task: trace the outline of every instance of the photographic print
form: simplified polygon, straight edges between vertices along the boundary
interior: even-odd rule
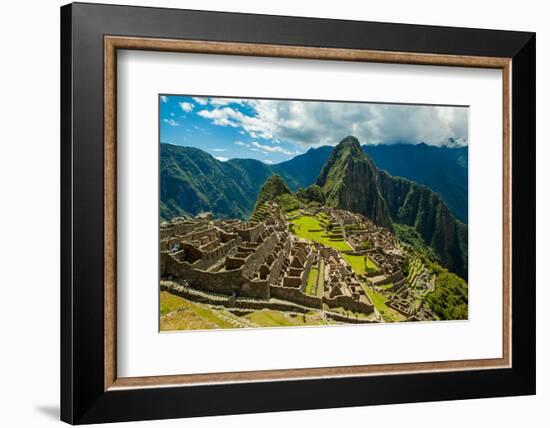
[[[197,95],[160,94],[159,98],[160,206],[160,331],[310,326],[425,321],[468,320],[468,107],[314,100],[232,98]]]

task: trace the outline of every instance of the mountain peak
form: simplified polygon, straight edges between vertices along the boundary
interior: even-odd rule
[[[352,136],[348,136],[341,140],[339,144],[335,146],[335,151],[349,150],[351,153],[358,154],[362,154],[363,152],[360,144],[358,139],[356,137]]]
[[[284,193],[291,193],[285,181],[281,176],[277,174],[274,174],[269,177],[268,178],[264,184],[263,187],[268,187],[273,189],[277,194]]]
[[[256,202],[255,210],[257,210],[260,206],[266,202],[277,202],[282,209],[286,211],[290,211],[299,207],[300,203],[291,191],[284,180],[280,175],[274,174],[267,179],[263,185],[258,195]]]
[[[392,222],[386,202],[382,196],[377,178],[378,171],[363,151],[357,138],[350,136],[344,139],[335,147],[321,171],[316,184],[322,189],[325,196],[326,205],[360,213],[371,219],[377,224],[392,229]]]

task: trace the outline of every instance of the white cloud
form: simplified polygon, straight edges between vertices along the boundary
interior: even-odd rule
[[[246,147],[250,147],[250,144],[245,143],[241,141],[235,141],[234,145],[235,144],[239,146]]]
[[[215,156],[215,160],[216,159],[223,162],[227,161],[228,159],[227,157],[219,156]]]
[[[168,98],[169,97],[162,95],[160,96],[160,100],[164,103],[168,102]]]
[[[263,159],[263,162],[270,165],[273,164],[273,161],[265,159],[264,161]]]
[[[227,149],[219,148],[215,148],[211,150],[214,152],[225,152],[226,150]]]
[[[223,99],[216,103],[211,102],[213,109],[198,111],[200,116],[210,120],[215,125],[233,127],[255,139],[263,139],[306,146],[334,145],[350,134],[356,136],[362,144],[425,143],[433,145],[447,145],[452,138],[455,144],[468,145],[468,109],[464,107],[430,106],[334,102],[314,102],[275,100],[239,100],[253,112],[244,114],[238,106],[229,104]]]
[[[163,119],[163,123],[164,122],[171,126],[175,127],[179,126],[179,122],[173,119]]]
[[[274,146],[264,145],[256,142],[252,142],[251,145],[256,148],[267,154],[270,153],[280,153],[289,156],[290,156],[298,154],[300,153],[296,151],[291,151],[284,149],[280,146]]]
[[[208,102],[208,99],[203,97],[192,97],[192,98],[197,104],[205,106]]]
[[[210,104],[217,107],[221,106],[225,106],[231,104],[243,105],[245,102],[244,100],[235,98],[211,98],[210,100]]]
[[[184,112],[190,112],[193,110],[194,106],[192,103],[186,102],[180,102],[179,104],[181,108]]]

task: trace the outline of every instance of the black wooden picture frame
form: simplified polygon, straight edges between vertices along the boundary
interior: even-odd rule
[[[535,138],[535,33],[306,18],[75,3],[61,7],[61,420],[76,424],[341,407],[535,394]],[[507,58],[511,59],[511,161],[512,167],[511,214],[511,367],[486,370],[437,371],[421,373],[284,380],[145,388],[111,389],[105,387],[104,212],[104,53],[106,36],[226,42],[461,56]]]

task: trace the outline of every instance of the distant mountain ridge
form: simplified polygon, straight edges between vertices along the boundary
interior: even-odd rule
[[[458,219],[464,223],[468,223],[468,147],[451,147],[445,146],[439,147],[421,143],[416,145],[406,144],[380,145],[364,145],[363,149],[369,156],[378,168],[386,171],[391,175],[406,178],[420,184],[425,185],[435,192],[439,193],[449,208]]]
[[[436,147],[422,144],[364,145],[362,148],[378,168],[387,171],[390,175],[403,177],[424,185],[439,193],[454,215],[463,222],[467,224],[468,202],[468,147]],[[223,165],[232,165],[238,170],[234,173],[240,174],[249,188],[256,192],[270,175],[280,174],[293,192],[315,183],[323,166],[328,159],[333,148],[331,145],[308,149],[308,151],[289,160],[275,165],[268,165],[255,159],[232,159],[226,162],[221,162],[202,151],[206,155],[213,161]],[[197,149],[161,143],[161,160],[171,157],[177,151],[188,151],[192,158]],[[163,218],[169,218],[183,213],[178,203],[165,201],[163,212]],[[254,207],[255,200],[245,196],[244,206],[235,210],[242,213],[237,217],[247,217]],[[222,170],[228,169],[221,165]],[[211,171],[217,169],[212,166]]]
[[[315,181],[332,148],[313,149],[288,161],[273,166],[254,159],[233,159],[222,162],[200,149],[169,144],[160,143],[160,212],[161,218],[166,220],[176,216],[185,215],[193,216],[202,211],[210,211],[218,217],[248,218],[254,209],[256,198],[264,182],[272,175],[281,175],[292,191],[307,187]]]

